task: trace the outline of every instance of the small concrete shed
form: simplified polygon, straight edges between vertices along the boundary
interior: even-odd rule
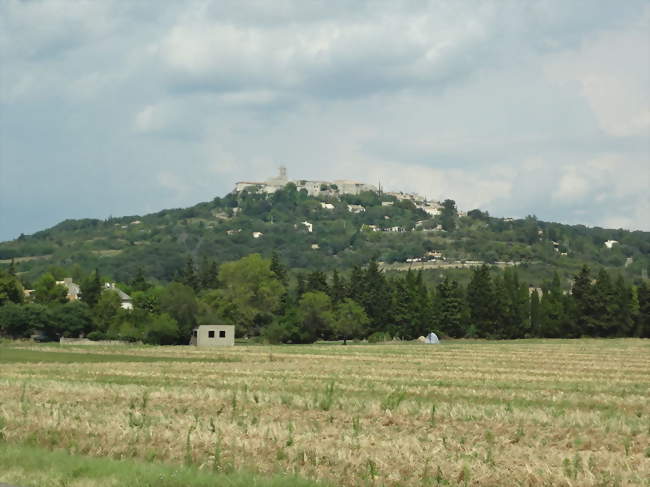
[[[235,328],[233,325],[201,325],[194,329],[190,341],[190,345],[194,345],[202,347],[227,346],[234,346]]]

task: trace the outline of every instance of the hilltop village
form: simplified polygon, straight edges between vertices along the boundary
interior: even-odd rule
[[[234,193],[239,193],[243,192],[272,194],[283,188],[289,183],[293,183],[298,191],[305,190],[310,197],[324,198],[322,197],[337,198],[343,195],[357,195],[368,191],[393,197],[398,201],[411,201],[417,208],[422,210],[430,216],[439,216],[442,206],[440,202],[429,201],[424,197],[415,193],[393,192],[384,192],[381,187],[349,180],[322,181],[316,180],[289,180],[286,167],[280,167],[278,176],[262,182],[255,182],[241,181],[236,183]],[[362,205],[348,205],[348,211],[352,213],[360,213],[366,211]],[[334,209],[333,205],[326,203],[321,203],[322,209]],[[382,206],[392,206],[394,201],[383,201]],[[465,216],[461,211],[458,216]]]

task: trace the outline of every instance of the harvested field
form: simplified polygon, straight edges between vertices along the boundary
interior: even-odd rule
[[[265,475],[288,473],[341,485],[538,485],[569,486],[650,485],[650,341],[637,339],[585,340],[529,340],[494,342],[451,341],[435,347],[410,343],[379,345],[244,346],[213,350],[184,347],[94,347],[0,343],[0,427],[3,442],[66,450],[83,455],[192,465],[208,472],[251,471]]]

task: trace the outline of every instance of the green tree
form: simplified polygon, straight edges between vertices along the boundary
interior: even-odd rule
[[[170,316],[177,322],[179,331],[179,341],[189,340],[192,331],[196,324],[196,320],[198,312],[198,305],[195,294],[192,288],[186,285],[176,282],[174,282],[165,288],[160,297],[160,308],[163,313],[167,313]]]
[[[496,332],[495,311],[495,294],[490,275],[490,269],[485,265],[474,269],[471,280],[467,289],[467,299],[470,315],[472,330],[472,335],[476,334],[483,337],[489,337],[494,336]]]
[[[0,269],[0,306],[1,306],[7,303],[22,303],[24,299],[24,295],[23,288],[19,280],[15,276],[15,269],[13,269],[13,259],[12,262],[12,266],[7,273],[2,269]]]
[[[643,281],[637,288],[637,292],[636,292],[638,304],[638,310],[636,328],[636,336],[644,338],[650,338],[650,287],[646,281]]]
[[[455,201],[450,199],[445,199],[442,204],[442,208],[440,214],[440,221],[443,229],[447,231],[453,231],[456,227],[456,222],[458,214]]]
[[[95,271],[91,273],[82,280],[80,287],[81,295],[81,299],[91,307],[94,307],[98,302],[103,290],[103,281],[99,274],[99,272],[96,268]]]
[[[68,291],[65,286],[57,284],[53,275],[49,273],[45,273],[35,282],[35,301],[40,304],[66,303],[68,301],[67,297]]]
[[[153,316],[145,325],[143,336],[144,343],[159,345],[172,345],[181,342],[182,344],[185,339],[189,340],[189,336],[184,336],[182,333],[176,320],[167,313]]]
[[[192,257],[190,255],[186,261],[185,266],[179,276],[178,281],[179,282],[191,288],[195,291],[198,291],[200,287],[200,282],[196,272],[195,265]]]
[[[600,336],[602,332],[600,324],[596,318],[595,314],[598,307],[597,301],[597,297],[592,284],[591,272],[588,266],[584,265],[574,279],[572,290],[572,300],[574,305],[573,318],[578,335]]]
[[[460,294],[459,284],[455,281],[450,281],[449,277],[445,275],[445,279],[438,284],[434,301],[435,305],[435,321],[438,331],[442,332],[449,336],[459,338],[465,335],[462,319],[462,297]]]
[[[270,267],[271,262],[257,254],[252,254],[237,261],[222,264],[219,273],[219,281],[223,284],[219,291],[219,300],[216,304],[220,309],[222,315],[227,322],[236,325],[238,335],[250,334],[259,332],[259,327],[255,324],[266,320],[265,316],[270,315],[279,308],[284,291],[284,287]]]
[[[539,294],[535,289],[530,296],[530,329],[531,335],[537,337],[542,336],[541,323]]]
[[[146,291],[150,286],[145,277],[144,272],[142,266],[138,266],[134,277],[131,281],[130,284],[133,291]]]
[[[330,331],[334,318],[331,301],[328,295],[320,291],[314,292],[306,292],[300,299],[297,312],[299,321],[301,326],[299,339],[301,343],[312,343]]]
[[[336,306],[332,326],[335,335],[343,337],[345,346],[348,338],[360,337],[367,327],[369,320],[362,306],[350,299],[346,298]]]
[[[51,316],[52,330],[57,336],[76,337],[87,334],[93,330],[93,324],[92,315],[89,307],[86,303],[79,301],[74,301],[51,306]]]
[[[121,310],[121,301],[119,295],[115,292],[107,290],[102,293],[93,311],[95,322],[99,331],[106,332],[114,322]]]

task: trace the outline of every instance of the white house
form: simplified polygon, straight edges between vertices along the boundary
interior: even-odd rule
[[[262,232],[256,231],[252,233],[253,238],[257,239],[263,236],[264,234]]]
[[[305,226],[308,232],[311,233],[313,232],[313,224],[307,221],[304,221],[300,223]]]
[[[120,299],[120,305],[122,309],[129,310],[133,310],[132,298],[120,289],[115,286],[115,283],[106,283],[104,290],[105,291],[115,292],[119,297]]]
[[[189,345],[193,345],[202,347],[225,346],[234,346],[235,328],[233,325],[201,325],[193,330]]]
[[[356,214],[361,213],[366,211],[366,210],[363,206],[359,205],[347,205],[347,208],[350,213],[354,213]]]
[[[606,248],[611,249],[614,245],[619,243],[618,241],[614,240],[607,240],[604,244]]]
[[[329,203],[327,203],[321,202],[320,204],[322,209],[333,210],[335,209],[335,206],[333,204]]]

